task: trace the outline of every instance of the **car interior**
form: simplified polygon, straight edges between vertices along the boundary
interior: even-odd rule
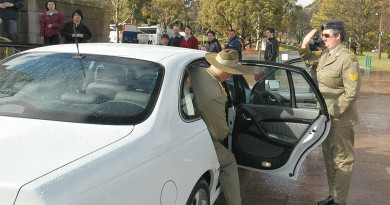
[[[7,78],[8,90],[14,92],[1,99],[1,102],[9,104],[13,102],[23,103],[25,108],[31,112],[17,113],[13,113],[19,116],[24,115],[35,118],[46,118],[50,119],[65,118],[65,114],[69,115],[66,121],[72,120],[77,114],[80,118],[74,120],[83,122],[82,115],[84,119],[93,118],[129,118],[133,116],[137,116],[145,112],[153,99],[153,104],[156,97],[153,93],[159,92],[159,87],[155,86],[161,83],[163,69],[157,64],[150,62],[112,57],[100,56],[89,56],[81,60],[74,59],[71,54],[52,54],[48,55],[48,59],[42,58],[42,54],[28,54],[26,58],[30,58],[35,55],[40,56],[33,60],[28,61],[18,60],[14,66],[11,60],[6,69],[0,71],[0,75],[8,75],[13,74],[13,78]],[[30,78],[26,82],[26,76]],[[61,113],[60,115],[52,113]]]
[[[291,154],[306,133],[311,131],[310,128],[312,124],[320,115],[320,108],[317,102],[316,96],[307,80],[300,74],[288,70],[278,69],[272,70],[276,72],[275,79],[269,78],[270,74],[265,75],[253,84],[248,86],[246,81],[254,76],[235,76],[225,82],[229,92],[229,96],[233,104],[236,108],[235,112],[234,127],[232,137],[232,150],[239,165],[266,170],[270,170],[279,168],[287,162]]]
[[[86,74],[88,76],[93,76],[85,79],[83,83],[84,90],[77,90],[77,92],[65,93],[60,97],[64,101],[83,104],[83,103],[98,104],[109,101],[132,103],[143,108],[145,108],[148,103],[153,87],[153,80],[155,80],[158,75],[152,72],[147,72],[139,68],[117,65],[105,65],[101,63],[94,68],[90,69],[91,71]]]

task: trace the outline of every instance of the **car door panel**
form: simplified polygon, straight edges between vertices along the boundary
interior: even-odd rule
[[[238,116],[242,115],[241,116],[245,122],[244,124],[249,125],[248,130],[254,133],[258,133],[271,141],[282,145],[293,146],[297,143],[304,133],[308,128],[314,119],[315,120],[319,115],[319,111],[317,110],[289,109],[273,106],[256,105],[248,104],[244,104],[239,107],[238,112]],[[253,120],[252,125],[247,121]]]
[[[324,140],[329,130],[330,124],[328,115],[325,103],[318,89],[306,71],[297,67],[274,63],[255,61],[242,61],[240,64],[261,67],[265,67],[272,68],[272,71],[276,72],[275,78],[269,79],[267,74],[258,80],[250,89],[250,94],[240,95],[243,89],[251,86],[236,84],[246,82],[243,76],[234,76],[235,80],[230,80],[229,92],[233,92],[233,105],[235,114],[234,124],[234,126],[231,138],[231,149],[235,156],[239,166],[263,172],[296,179],[296,174],[305,156]]]
[[[250,154],[267,161],[274,165],[273,169],[278,168],[283,165],[294,147],[305,134],[314,120],[319,116],[319,110],[305,110],[263,105],[243,104],[238,107],[236,119],[237,127],[234,131],[238,133],[233,134],[233,139],[235,146],[233,146],[233,152],[239,152],[246,155]],[[251,157],[245,156],[237,159],[238,163],[246,164],[250,161],[256,161],[251,159]],[[274,159],[270,161],[273,157]]]

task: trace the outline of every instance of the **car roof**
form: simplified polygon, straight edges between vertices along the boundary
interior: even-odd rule
[[[147,61],[158,62],[158,63],[167,58],[174,57],[178,57],[183,55],[187,55],[193,57],[204,57],[206,52],[198,50],[192,49],[183,48],[166,46],[152,45],[142,44],[120,43],[79,43],[79,50],[81,55],[89,55],[87,54],[101,55],[130,58],[138,59]],[[77,49],[75,44],[59,44],[61,45],[45,46],[25,51],[26,52],[52,52],[69,53],[73,53],[77,54]]]

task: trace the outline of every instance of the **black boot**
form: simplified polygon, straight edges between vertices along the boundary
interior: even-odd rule
[[[331,205],[336,204],[334,202],[334,198],[330,195],[329,197],[324,200],[319,201],[317,204],[318,205]]]

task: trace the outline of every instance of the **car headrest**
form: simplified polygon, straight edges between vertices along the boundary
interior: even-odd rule
[[[96,69],[95,76],[95,82],[98,82],[108,84],[112,84],[123,85],[126,81],[126,73],[124,69],[120,66],[104,66],[98,65]]]

